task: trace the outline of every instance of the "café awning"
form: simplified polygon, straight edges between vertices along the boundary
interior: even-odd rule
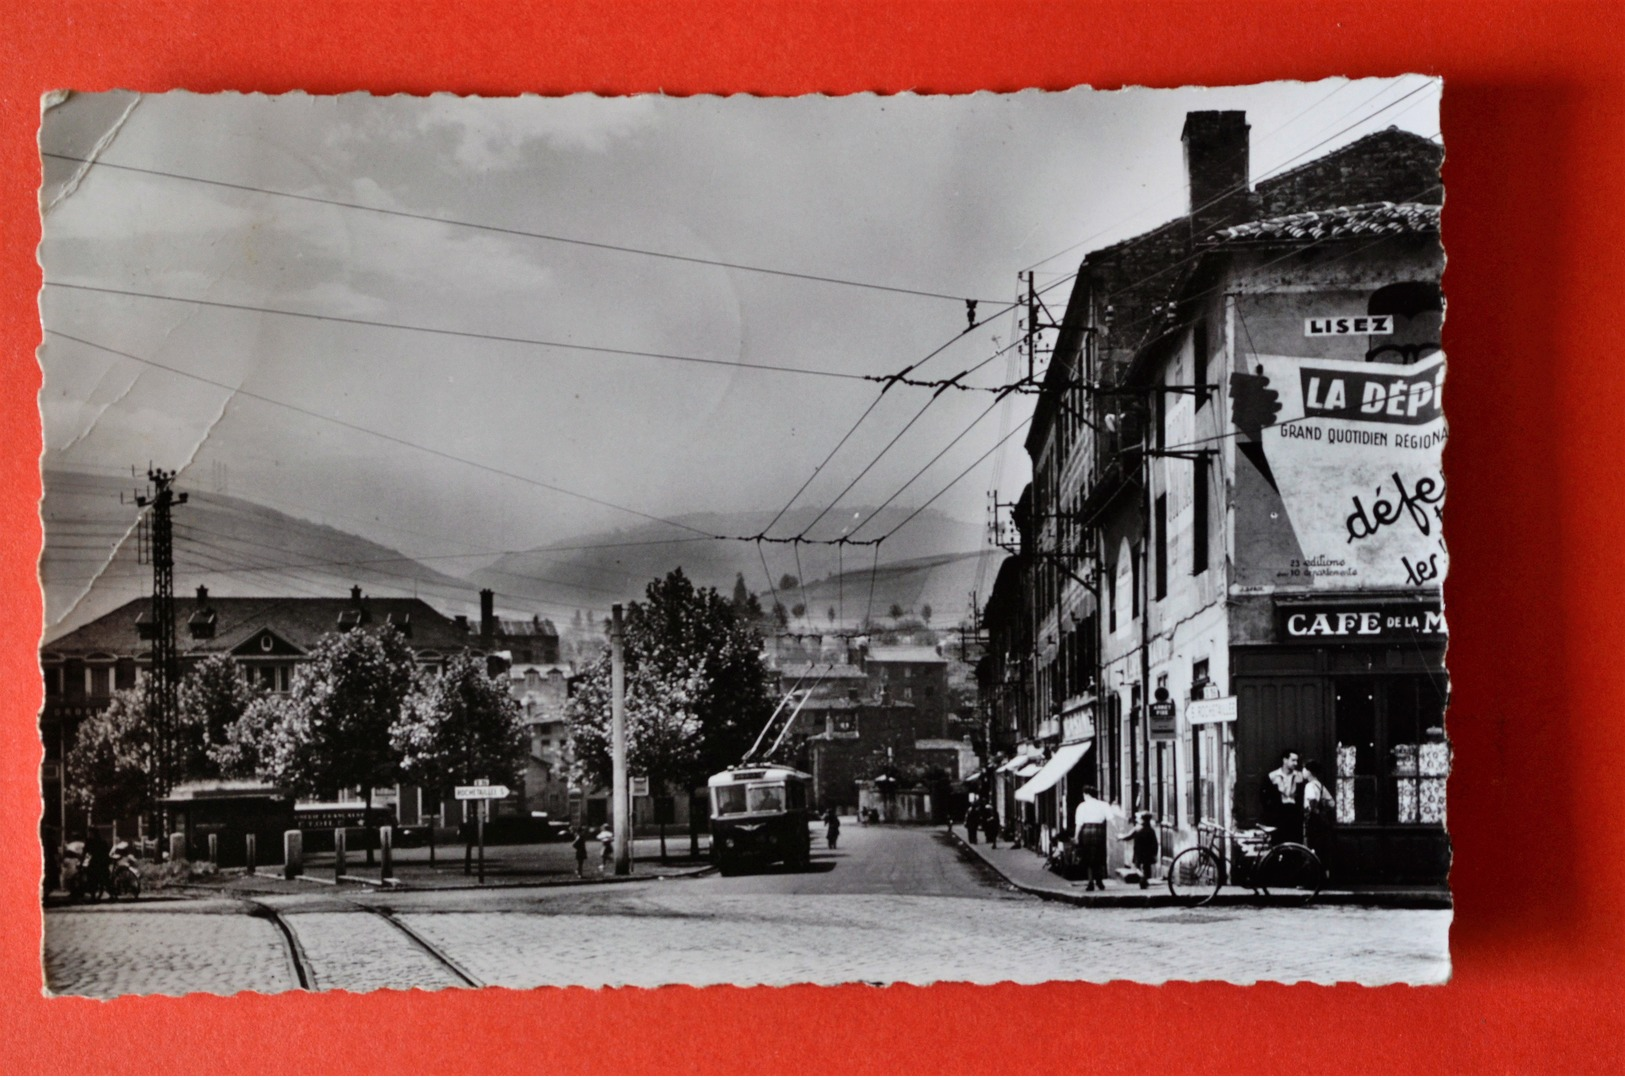
[[[1052,758],[1030,779],[1015,791],[1014,797],[1019,801],[1034,802],[1038,795],[1053,788],[1084,756],[1092,745],[1092,739],[1060,746]]]
[[[1016,772],[1029,763],[1030,755],[1024,754],[1020,754],[999,766],[996,771],[1006,773]]]

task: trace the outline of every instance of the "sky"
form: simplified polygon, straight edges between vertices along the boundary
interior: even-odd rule
[[[796,507],[833,507],[813,535],[838,537],[861,507],[925,504],[961,521],[981,522],[990,489],[1012,499],[1029,478],[1020,429],[1033,399],[1015,398],[986,414],[988,395],[944,393],[899,437],[931,392],[895,389],[876,402],[877,385],[850,376],[894,373],[941,349],[916,375],[946,377],[993,357],[975,378],[990,385],[1026,371],[1013,350],[1017,313],[1000,314],[1029,268],[1058,313],[1081,256],[1187,210],[1179,132],[1189,109],[1245,109],[1251,126],[1253,182],[1390,125],[1436,137],[1441,83],[1413,77],[1216,89],[1038,92],[957,96],[521,98],[103,94],[60,97],[43,112],[43,466],[113,474],[152,464],[181,470],[182,486],[245,497],[425,558],[521,549],[695,512],[762,512],[763,525],[807,482]],[[965,299],[976,299],[983,325],[967,333]]]

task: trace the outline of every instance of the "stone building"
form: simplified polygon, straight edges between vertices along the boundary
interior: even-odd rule
[[[1323,853],[1344,879],[1442,880],[1448,858],[1442,827],[1444,668],[1438,595],[1446,555],[1439,540],[1441,412],[1439,186],[1440,145],[1393,129],[1365,137],[1289,172],[1251,184],[1246,116],[1237,112],[1191,112],[1182,131],[1190,195],[1188,214],[1084,257],[1061,322],[1027,441],[1034,479],[1018,510],[1021,553],[996,585],[986,618],[999,657],[982,671],[987,708],[1016,727],[1011,767],[1034,772],[1015,794],[1039,844],[1070,822],[1082,786],[1095,786],[1124,813],[1149,809],[1161,824],[1165,858],[1210,825],[1251,824],[1263,811],[1259,785],[1287,748],[1317,762],[1337,801],[1335,838]]]

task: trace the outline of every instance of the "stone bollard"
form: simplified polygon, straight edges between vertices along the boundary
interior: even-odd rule
[[[171,862],[184,862],[187,857],[186,837],[184,833],[177,832],[169,835],[169,853]]]
[[[218,834],[214,833],[210,833],[207,837],[208,862],[217,867],[219,866],[219,857]]]
[[[394,877],[392,846],[392,827],[384,826],[379,828],[380,855],[381,865],[380,876],[383,880]]]
[[[303,874],[302,832],[297,829],[284,831],[284,879],[293,880]]]
[[[335,874],[335,882],[346,875],[347,837],[345,829],[341,827],[334,830]]]
[[[252,877],[257,871],[257,835],[251,832],[245,836],[245,874]]]

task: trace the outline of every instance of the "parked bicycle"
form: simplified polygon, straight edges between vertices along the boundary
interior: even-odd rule
[[[1292,841],[1275,842],[1273,828],[1263,827],[1247,830],[1202,829],[1198,845],[1179,852],[1170,863],[1167,880],[1171,894],[1193,907],[1208,903],[1227,884],[1241,886],[1288,904],[1308,904],[1318,895],[1327,878],[1321,861],[1309,847]],[[1229,853],[1223,851],[1228,841]]]

